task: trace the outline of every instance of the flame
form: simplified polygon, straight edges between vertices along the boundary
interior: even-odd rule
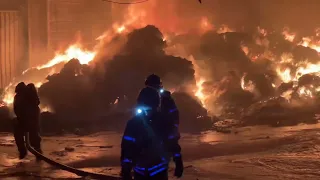
[[[72,59],[78,59],[81,65],[82,64],[87,64],[92,61],[95,57],[96,56],[96,52],[95,51],[91,51],[83,50],[79,44],[74,44],[70,46],[63,52],[65,53],[56,53],[55,57],[53,58],[45,64],[37,66],[37,67],[30,68],[24,71],[23,74],[27,72],[31,69],[35,68],[37,69],[52,68],[48,75],[54,73],[55,71],[56,70],[52,67],[60,63],[65,63],[71,60]],[[15,93],[14,92],[14,87],[19,82],[12,82],[5,88],[2,100],[5,104],[9,106],[12,105],[14,98]],[[41,86],[45,81],[45,78],[44,80],[36,82],[32,82],[30,83],[34,83],[37,88],[40,88]]]
[[[52,108],[50,106],[46,106],[40,105],[40,111],[43,112],[53,112]]]
[[[298,92],[300,96],[304,96],[311,97],[312,99],[313,95],[312,90],[308,89],[307,87],[303,86],[304,87],[300,87],[298,90]]]
[[[318,38],[320,33],[320,29],[318,27],[315,32],[316,36],[308,37],[303,37],[302,40],[296,45],[302,45],[300,46],[308,47],[315,50],[319,53],[320,53],[320,42],[319,38],[317,41],[317,37]],[[294,41],[296,37],[296,33],[290,32],[289,28],[284,28],[283,32],[282,33],[285,39],[286,40],[292,42]]]
[[[118,33],[122,33],[125,29],[125,26],[122,26],[118,28],[117,31]]]
[[[255,87],[254,83],[250,80],[249,80],[247,84],[245,81],[246,74],[244,74],[241,79],[241,88],[246,91],[248,91],[252,93],[254,93]]]
[[[1,100],[7,105],[11,105],[13,103],[14,99],[14,93],[10,92],[11,93],[7,93],[3,96],[5,97]]]
[[[279,77],[283,82],[288,83],[291,81],[292,81],[293,77],[291,76],[291,72],[290,68],[286,68],[283,70],[279,69],[281,68],[279,66],[276,70],[277,73]]]
[[[205,81],[206,80],[202,78],[198,81],[196,81],[196,85],[197,89],[196,90],[195,95],[201,102],[203,106],[204,108],[205,106],[205,104],[206,96],[203,91],[204,87],[203,89],[203,84]]]
[[[288,101],[290,101],[290,100],[292,96],[293,90],[289,90],[284,92],[283,92],[280,96],[284,98]]]
[[[41,82],[39,82],[35,84],[36,89],[37,88],[40,88],[43,83]]]
[[[63,62],[65,63],[72,59],[78,59],[81,65],[82,64],[87,64],[95,58],[96,52],[89,51],[85,50],[83,50],[79,44],[73,44],[67,48],[63,54],[59,53],[56,53],[55,57],[47,63],[36,67],[38,69],[48,68],[60,63]]]
[[[203,33],[210,30],[214,29],[213,25],[210,23],[207,17],[202,17],[200,23],[200,28],[202,32]]]
[[[248,56],[249,52],[249,50],[248,46],[247,46],[243,44],[241,44],[241,48],[244,53]]]
[[[283,32],[282,33],[285,39],[286,40],[292,42],[293,42],[296,36],[296,34],[291,32],[290,32],[288,28],[284,28]]]
[[[319,53],[320,53],[320,41],[313,41],[313,38],[311,37],[303,37],[301,42],[297,45],[305,46],[303,47],[308,47],[315,50]]]
[[[217,31],[217,33],[220,33],[218,34],[222,33],[231,32],[236,32],[234,31],[236,30],[232,29],[226,25],[222,25]]]
[[[259,27],[257,27],[257,29],[260,35],[265,36],[267,36],[268,33],[266,29]]]
[[[298,81],[301,76],[308,74],[319,74],[320,72],[320,63],[318,64],[313,64],[306,61],[305,62],[298,64],[295,65],[297,66],[295,72],[291,72],[294,70],[292,70],[288,67],[287,67],[283,70],[282,71],[280,67],[277,67],[276,71],[281,80],[286,83],[293,81]]]
[[[276,67],[276,71],[279,78],[282,82],[286,83],[293,82],[293,87],[297,87],[299,88],[295,90],[300,97],[305,97],[314,98],[314,93],[319,91],[320,90],[319,86],[314,85],[298,87],[299,78],[307,74],[310,74],[318,76],[320,75],[320,63],[311,63],[310,61],[306,60],[298,62],[294,62],[294,58],[292,54],[288,53],[283,53],[280,60]],[[289,101],[292,95],[293,91],[293,90],[289,90],[285,92],[280,95]],[[304,38],[304,42],[303,46],[310,47],[311,39],[309,38]]]

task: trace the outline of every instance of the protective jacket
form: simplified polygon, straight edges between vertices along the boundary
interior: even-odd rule
[[[165,130],[166,123],[163,122],[163,117],[164,117],[162,113],[158,113],[151,118],[148,118],[144,116],[136,116],[129,120],[126,126],[121,145],[121,158],[122,174],[125,180],[129,176],[132,169],[133,169],[135,173],[138,173],[144,176],[151,177],[157,174],[162,172],[167,171],[169,162],[172,157],[180,157],[180,146],[177,141],[172,141],[171,138],[170,131]]]
[[[164,117],[164,121],[166,122],[166,125],[170,132],[168,132],[172,139],[180,140],[179,126],[179,111],[176,105],[174,100],[171,95],[171,92],[166,90],[164,90],[160,93],[161,99],[161,111]]]

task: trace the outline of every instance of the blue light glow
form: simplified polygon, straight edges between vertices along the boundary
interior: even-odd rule
[[[142,110],[141,109],[137,109],[137,114],[141,114],[142,112]]]
[[[135,138],[128,136],[124,136],[123,139],[130,141],[135,142]]]
[[[164,89],[160,89],[160,93],[163,93],[164,91]]]
[[[149,110],[153,110],[149,107],[143,106],[138,106],[135,110],[135,114],[139,116],[147,115],[147,113]]]
[[[174,157],[181,157],[181,154],[179,153],[175,154],[174,153]]]

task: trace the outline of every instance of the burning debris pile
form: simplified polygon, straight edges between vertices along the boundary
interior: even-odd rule
[[[132,108],[136,102],[136,97],[144,83],[146,75],[153,73],[159,74],[163,79],[165,87],[173,91],[181,89],[185,89],[186,84],[194,84],[194,70],[191,62],[185,59],[165,54],[164,50],[166,43],[163,39],[162,33],[154,26],[147,26],[143,28],[134,30],[126,35],[126,42],[121,48],[120,52],[109,60],[109,56],[99,56],[99,61],[94,65],[88,65],[76,59],[71,59],[61,67],[57,64],[53,66],[59,72],[49,74],[48,68],[35,68],[26,72],[23,77],[27,77],[29,81],[32,74],[37,73],[41,75],[45,70],[49,75],[43,83],[38,90],[41,101],[43,107],[49,107],[54,113],[54,118],[46,113],[44,113],[44,117],[52,120],[42,120],[44,129],[49,128],[53,123],[60,124],[62,128],[85,128],[95,123],[101,127],[101,122],[107,126],[113,126],[111,122],[122,124],[131,116]],[[193,100],[191,103],[199,107],[202,111],[207,111],[198,102]],[[103,67],[103,73],[101,73],[101,67]],[[109,49],[103,49],[101,51],[106,51]]]
[[[224,119],[229,118],[237,119],[241,118],[244,124],[292,125],[302,122],[307,122],[312,123],[317,122],[313,117],[318,112],[319,96],[319,50],[316,45],[311,45],[304,42],[306,38],[287,40],[290,37],[274,32],[269,33],[265,30],[258,29],[257,33],[247,34],[236,32],[231,32],[216,34],[211,32],[204,35],[205,38],[199,43],[200,48],[193,54],[201,54],[193,57],[196,59],[203,59],[205,66],[212,68],[210,69],[203,67],[200,71],[205,71],[209,76],[202,77],[202,86],[204,94],[203,99],[204,105]],[[281,114],[275,115],[281,110]],[[315,43],[320,42],[319,39]]]
[[[113,24],[111,28],[98,38],[100,43],[91,51],[86,50],[78,43],[71,46],[64,52],[56,54],[54,58],[46,64],[26,70],[21,76],[16,78],[3,92],[2,107],[12,106],[14,86],[21,81],[36,83],[41,99],[41,108],[43,112],[43,126],[48,129],[52,128],[52,124],[59,124],[60,128],[86,128],[96,126],[100,128],[104,126],[113,129],[121,127],[131,115],[136,96],[143,85],[144,79],[149,73],[155,73],[161,76],[165,87],[172,92],[181,111],[181,121],[183,129],[196,131],[208,129],[212,126],[211,117],[222,119],[237,119],[244,125],[255,125],[259,124],[276,125],[291,125],[303,122],[312,123],[316,122],[314,116],[318,110],[320,86],[320,34],[318,29],[313,35],[307,36],[293,32],[286,28],[281,31],[268,28],[264,29],[251,24],[243,28],[237,25],[230,27],[223,25],[213,24],[214,18],[206,12],[198,11],[191,14],[184,10],[195,6],[184,2],[176,8],[174,3],[168,8],[160,5],[163,1],[151,1],[140,6],[129,6],[126,10],[123,20]],[[176,16],[176,12],[181,12],[185,18]]]
[[[165,41],[162,33],[154,26],[149,25],[143,28],[136,29],[126,34],[119,34],[110,41],[108,46],[101,46],[100,52],[108,51],[108,47],[113,43],[123,42],[114,55],[94,53],[84,61],[74,56],[69,56],[53,63],[28,70],[18,80],[34,82],[38,85],[43,109],[54,111],[54,118],[51,117],[52,121],[60,120],[65,128],[77,126],[83,128],[95,122],[100,125],[105,122],[106,126],[112,122],[124,125],[126,118],[131,116],[131,109],[135,103],[135,99],[144,81],[146,75],[152,73],[158,74],[163,78],[164,86],[173,92],[185,121],[190,121],[193,127],[197,124],[199,130],[211,127],[211,122],[209,116],[217,116],[221,119],[240,119],[244,125],[262,124],[277,125],[295,124],[301,122],[316,122],[313,118],[317,111],[318,97],[318,91],[320,91],[319,67],[317,63],[319,59],[317,49],[305,43],[300,43],[284,35],[273,32],[268,34],[266,30],[258,29],[255,33],[233,32],[220,32],[211,30],[203,34],[188,34],[180,36],[166,36]],[[13,92],[9,96],[7,88],[4,93],[4,101],[10,103],[9,99],[13,97]],[[44,127],[50,127],[50,121],[43,121]],[[45,80],[41,79],[46,75],[50,75]],[[190,127],[181,125],[190,131]],[[193,41],[189,39],[198,39]]]

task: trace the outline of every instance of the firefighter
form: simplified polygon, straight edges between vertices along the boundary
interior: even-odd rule
[[[171,95],[170,91],[164,89],[162,83],[161,79],[158,75],[154,74],[150,74],[146,79],[145,82],[145,86],[148,88],[154,89],[158,91],[160,95],[161,99],[160,108],[163,119],[162,118],[162,123],[163,127],[162,131],[166,133],[169,139],[168,143],[172,144],[170,145],[177,154],[179,154],[181,149],[178,142],[180,138],[179,125],[179,111],[174,100]],[[181,172],[176,172],[177,175]],[[179,167],[178,169],[175,170],[179,170]]]
[[[164,128],[163,117],[160,111],[160,104],[161,100],[159,92],[155,89],[145,87],[147,88],[142,89],[139,95],[138,99],[136,116],[129,120],[126,126],[121,145],[121,175],[124,180],[132,180],[131,174],[132,168],[134,172],[134,180],[168,180],[168,166],[169,162],[172,157],[176,165],[175,176],[180,177],[182,176],[183,168],[182,158],[180,153],[181,149],[176,150],[179,146],[178,141],[174,141],[178,144],[170,143],[168,135]]]
[[[177,141],[180,139],[179,126],[179,112],[175,102],[171,95],[171,92],[164,89],[162,85],[162,82],[160,77],[154,74],[152,74],[147,77],[145,82],[145,86],[150,88],[155,89],[160,92],[161,98],[161,111],[164,117],[164,120],[167,126],[166,129],[167,129],[172,141]]]
[[[21,159],[25,158],[27,154],[27,150],[25,145],[25,141],[24,141],[26,129],[27,124],[26,111],[25,107],[27,106],[25,98],[26,90],[26,86],[24,82],[21,82],[16,86],[15,91],[14,101],[13,103],[14,113],[16,114],[16,118],[14,122],[14,136],[15,140],[19,153],[19,158]]]
[[[29,132],[30,143],[33,148],[39,152],[42,153],[40,144],[41,140],[39,133],[40,128],[39,125],[39,115],[40,111],[39,106],[40,102],[38,97],[36,88],[35,88],[34,84],[28,84],[27,87],[23,81],[16,86],[15,92],[16,94],[14,98],[14,111],[17,117],[14,126],[14,136],[19,153],[19,158],[21,159],[25,158],[27,154],[27,150],[25,144],[25,132]],[[41,160],[38,157],[37,160]]]
[[[27,115],[28,126],[30,142],[30,144],[34,149],[40,153],[42,153],[41,146],[40,126],[40,121],[39,123],[40,115],[40,107],[39,109],[40,101],[38,95],[37,90],[34,84],[31,83],[27,85],[26,92],[26,100],[28,103],[26,117]]]

